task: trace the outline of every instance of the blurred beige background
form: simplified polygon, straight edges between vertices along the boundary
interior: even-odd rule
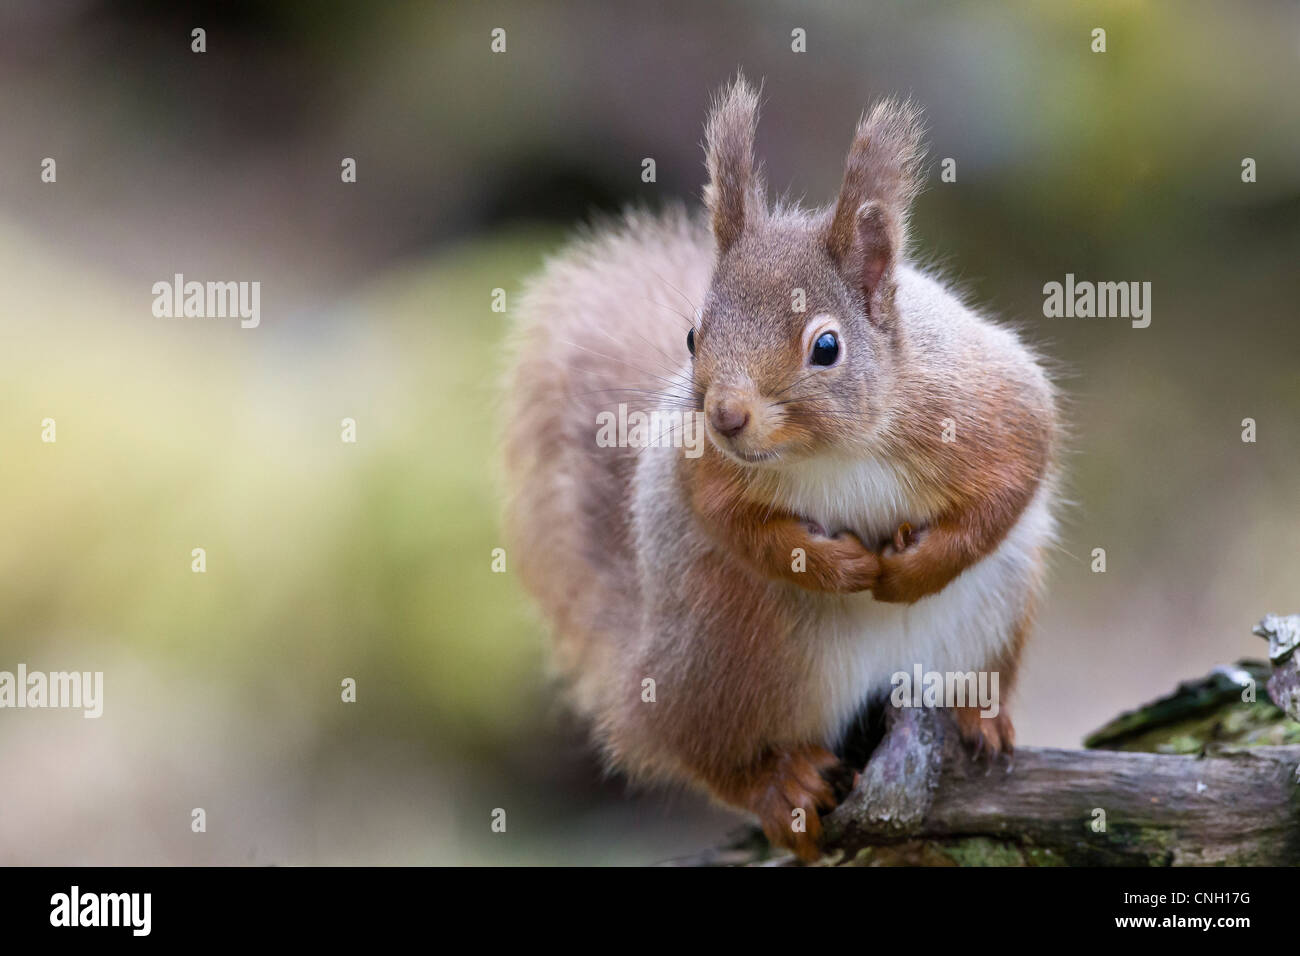
[[[882,93],[912,93],[927,109],[932,159],[957,158],[957,183],[932,182],[914,217],[918,247],[988,308],[1016,322],[1059,365],[1072,419],[1071,509],[1016,710],[1023,743],[1069,745],[1114,714],[1222,663],[1265,649],[1248,630],[1266,611],[1297,611],[1300,417],[1296,309],[1300,254],[1300,8],[1283,3],[909,4],[740,2],[615,5],[592,2],[210,3],[186,13],[166,3],[14,0],[0,18],[0,670],[104,670],[105,716],[86,721],[78,711],[0,711],[0,863],[644,863],[686,852],[724,833],[737,819],[686,795],[632,794],[602,774],[545,675],[545,634],[511,577],[488,571],[499,538],[495,445],[504,317],[489,310],[493,287],[512,294],[590,212],[697,197],[703,174],[699,143],[709,94],[739,66],[766,85],[759,145],[773,187],[818,203],[832,195],[858,111]],[[151,285],[179,271],[191,278],[261,281],[261,327],[243,331],[236,320],[154,318]],[[1042,318],[1042,285],[1065,276],[1153,283],[1153,324]],[[357,158],[358,182],[340,183],[341,158]],[[507,29],[507,53],[489,52],[491,28]],[[358,443],[340,442],[341,418],[357,419]],[[1092,548],[1107,549],[1107,574],[1089,572]],[[206,28],[208,53],[189,52],[193,27]],[[357,679],[357,704],[339,701],[342,678]],[[1089,52],[1092,28],[1107,29],[1107,53]],[[190,572],[192,548],[207,549],[207,574]],[[807,30],[808,53],[790,52],[792,28]],[[42,158],[57,159],[57,183],[40,182]],[[656,158],[658,183],[640,182],[644,156]],[[1258,183],[1241,182],[1242,157],[1257,160]],[[207,833],[190,833],[193,807],[207,810]],[[1240,441],[1244,417],[1258,421],[1258,443]],[[40,442],[42,419],[57,420],[57,443]],[[488,828],[495,807],[508,811],[505,835]]]

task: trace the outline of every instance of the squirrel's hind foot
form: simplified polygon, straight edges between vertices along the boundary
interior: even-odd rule
[[[1002,756],[1010,756],[1014,750],[1014,728],[1008,714],[1003,710],[993,717],[983,717],[979,707],[958,707],[953,710],[954,719],[963,741],[971,751],[973,760],[985,760],[992,763]]]
[[[775,750],[768,754],[750,778],[742,801],[757,817],[770,844],[792,850],[802,861],[809,862],[819,859],[822,834],[821,814],[833,809],[852,787],[853,773],[839,758],[822,747],[808,746],[799,748]]]

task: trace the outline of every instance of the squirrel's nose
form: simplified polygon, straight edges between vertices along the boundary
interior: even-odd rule
[[[739,434],[746,426],[750,417],[748,409],[736,404],[728,402],[720,402],[712,407],[709,414],[710,422],[715,430],[727,437],[732,438]]]

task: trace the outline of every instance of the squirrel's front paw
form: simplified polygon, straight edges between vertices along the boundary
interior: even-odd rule
[[[845,593],[869,590],[875,586],[880,572],[880,559],[877,553],[867,548],[853,532],[843,531],[822,541],[820,549],[830,586],[828,590]]]
[[[942,542],[934,538],[927,527],[913,528],[909,523],[902,523],[889,540],[882,545],[879,558],[880,568],[873,593],[876,600],[892,603],[912,603],[940,590],[951,578],[942,559]]]
[[[819,859],[822,833],[821,813],[833,809],[846,788],[850,775],[844,763],[822,747],[809,747],[801,749],[777,751],[770,755],[750,789],[748,806],[757,817],[770,843],[792,850],[804,862]]]

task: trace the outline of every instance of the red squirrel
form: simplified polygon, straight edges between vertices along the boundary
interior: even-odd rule
[[[691,784],[756,817],[771,842],[810,860],[818,855],[822,814],[832,809],[846,770],[835,751],[866,702],[887,696],[893,673],[996,671],[1002,700],[995,718],[969,705],[952,711],[963,738],[988,755],[1012,749],[1013,731],[1006,707],[1054,532],[1059,431],[1055,391],[1038,358],[1009,330],[975,313],[941,282],[905,261],[909,208],[921,184],[921,125],[915,106],[886,99],[863,115],[852,141],[838,198],[820,211],[769,203],[754,155],[758,94],[740,75],[715,100],[706,128],[705,215],[629,213],[616,225],[597,228],[548,264],[523,297],[508,392],[506,464],[511,487],[506,526],[515,564],[555,631],[556,661],[610,763],[638,781]],[[683,432],[699,420],[708,439],[693,454],[673,441],[607,448],[595,440],[599,420],[620,404],[682,415]]]

